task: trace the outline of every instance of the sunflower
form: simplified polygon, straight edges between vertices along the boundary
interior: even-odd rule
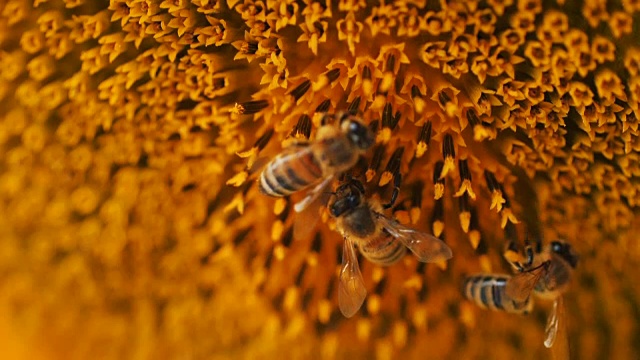
[[[458,286],[464,275],[474,272],[509,273],[503,254],[510,229],[544,240],[567,239],[582,257],[572,288],[567,294],[570,343],[577,358],[631,358],[638,353],[640,288],[631,276],[640,258],[637,236],[640,222],[640,65],[639,0],[569,2],[532,0],[408,1],[180,0],[7,0],[0,3],[0,307],[0,343],[12,358],[274,358],[391,358],[396,356],[446,358],[538,358],[546,356],[542,341],[548,305],[542,301],[528,318],[482,311],[463,299]],[[275,200],[259,193],[255,181],[261,159],[270,159],[294,141],[313,139],[324,113],[351,110],[375,131],[376,143],[358,167],[370,196],[388,197],[397,178],[402,177],[399,200],[388,216],[445,240],[455,254],[450,262],[426,265],[409,256],[389,268],[360,261],[369,297],[356,317],[345,319],[337,308],[337,279],[343,242],[325,208],[316,209],[319,222],[305,239],[293,236],[298,217],[292,208],[301,195]]]

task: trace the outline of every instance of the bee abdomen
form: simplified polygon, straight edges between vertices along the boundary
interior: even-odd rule
[[[533,304],[529,297],[523,301],[516,301],[506,295],[506,286],[511,277],[503,275],[493,275],[482,274],[469,277],[465,280],[463,287],[463,291],[466,298],[472,301],[482,308],[488,308],[494,310],[505,311],[510,313],[525,314],[531,311]]]
[[[360,247],[361,254],[370,261],[379,265],[388,266],[393,264],[400,260],[406,254],[406,247],[401,242],[396,240],[394,237],[386,235],[368,242]]]
[[[323,175],[320,167],[312,152],[298,156],[293,156],[289,154],[277,156],[268,164],[260,175],[259,186],[260,191],[268,196],[279,197],[286,196],[306,188],[321,179]]]
[[[466,298],[474,302],[482,308],[489,308],[495,310],[505,310],[504,303],[505,298],[504,294],[505,288],[508,278],[504,276],[477,275],[466,278],[464,285],[464,294]]]

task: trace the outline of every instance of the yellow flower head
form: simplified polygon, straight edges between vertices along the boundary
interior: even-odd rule
[[[515,358],[525,353],[540,359],[546,304],[542,301],[530,318],[480,310],[462,298],[459,285],[464,276],[474,272],[510,273],[502,254],[510,239],[523,240],[525,232],[545,242],[565,238],[582,256],[571,290],[566,293],[570,339],[577,358],[630,358],[637,352],[635,315],[640,289],[631,277],[639,258],[640,196],[640,88],[639,1],[448,1],[138,0],[85,1],[81,0],[8,0],[0,3],[0,319],[0,343],[11,357],[270,358],[396,357]],[[292,209],[305,193],[277,200],[259,194],[255,179],[264,163],[297,142],[314,141],[324,114],[348,110],[375,131],[375,144],[352,171],[365,184],[367,196],[388,199],[401,176],[399,201],[387,213],[402,223],[443,239],[454,251],[452,261],[427,266],[409,255],[390,268],[359,261],[368,297],[359,313],[347,321],[338,310],[337,285],[343,241],[325,207],[315,207],[307,218]],[[310,219],[308,233],[300,236],[295,223]],[[512,247],[506,257],[519,258]]]

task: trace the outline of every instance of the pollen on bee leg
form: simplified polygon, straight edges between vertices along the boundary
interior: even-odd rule
[[[417,142],[415,157],[418,158],[422,157],[428,149],[430,143],[432,130],[432,125],[431,121],[426,121],[423,125],[418,135]]]
[[[511,249],[507,249],[503,254],[503,257],[510,263],[515,263],[520,262],[522,261],[522,257],[520,253]]]

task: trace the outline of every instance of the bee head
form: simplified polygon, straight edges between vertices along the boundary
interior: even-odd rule
[[[357,180],[353,180],[343,184],[336,190],[335,199],[331,205],[330,203],[329,209],[332,216],[338,217],[356,208],[361,204],[361,200],[364,190],[362,183]]]
[[[362,150],[366,150],[370,148],[375,141],[374,135],[370,128],[352,116],[346,116],[340,117],[342,131],[344,131],[353,144],[358,148]]]
[[[578,254],[574,251],[570,244],[564,241],[558,240],[554,240],[556,241],[551,242],[550,247],[552,252],[556,254],[566,261],[574,269],[577,265],[579,258]]]

